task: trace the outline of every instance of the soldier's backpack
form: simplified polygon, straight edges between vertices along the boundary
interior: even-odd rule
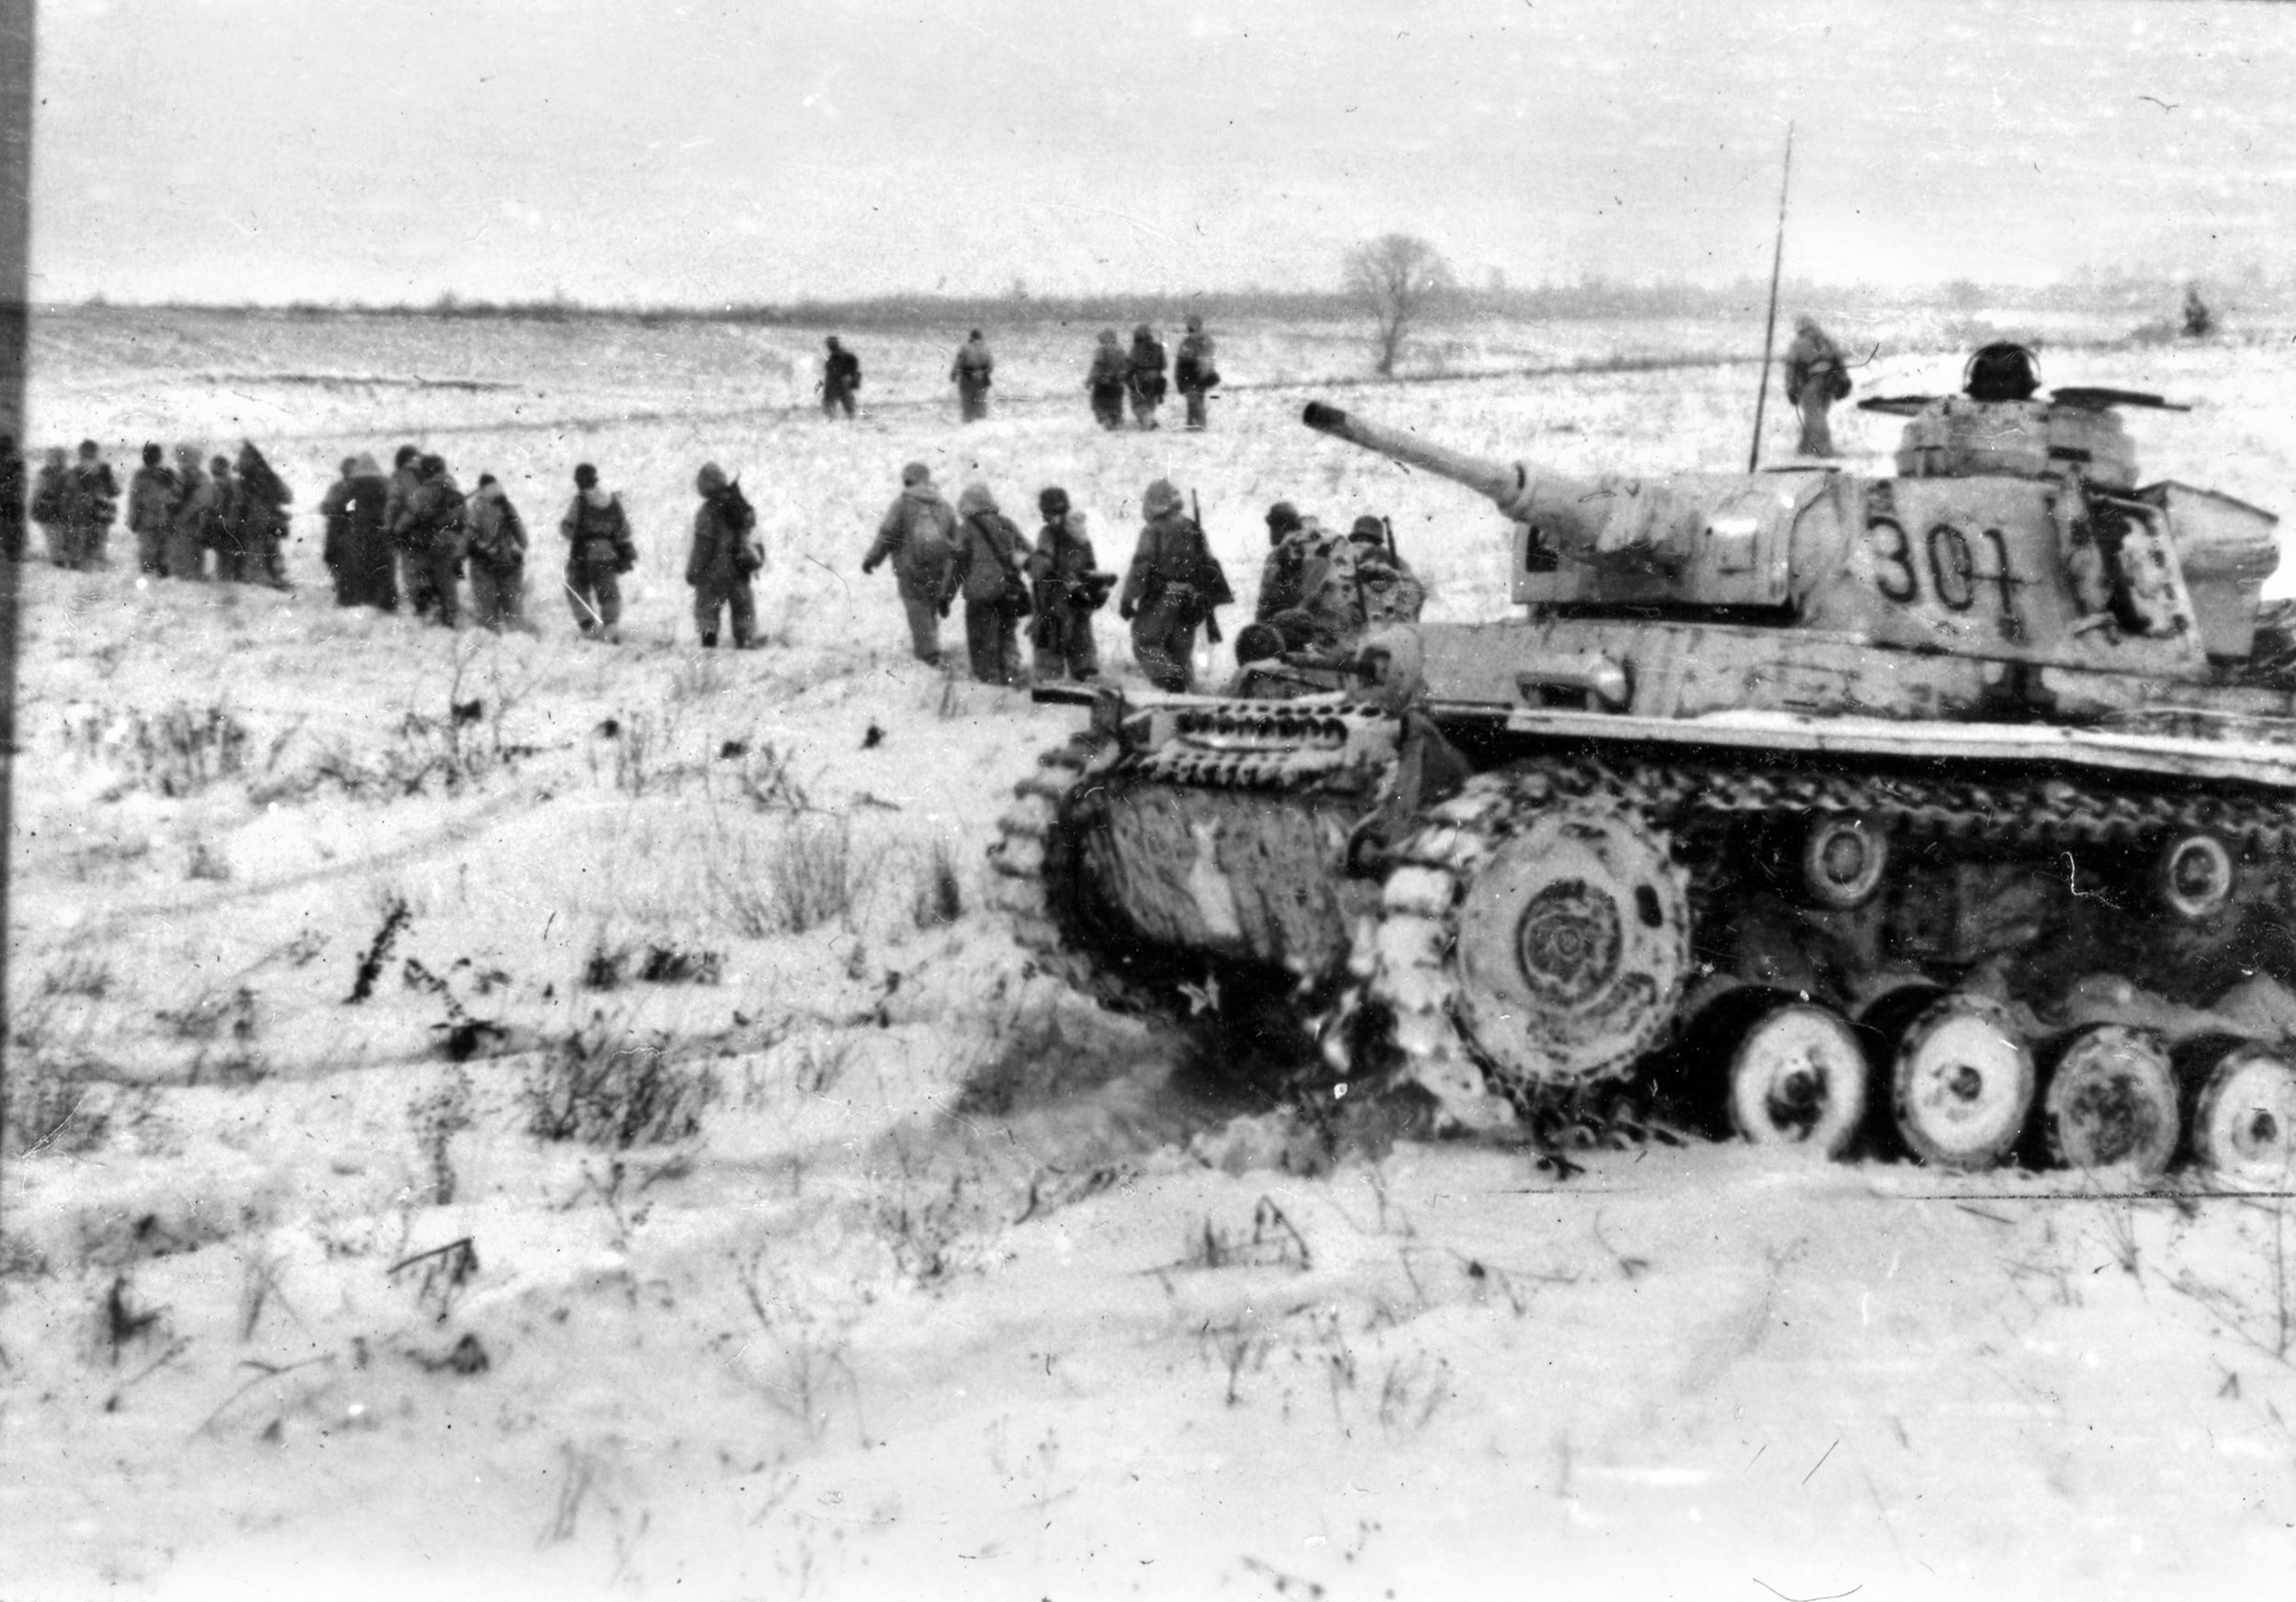
[[[754,508],[747,499],[737,477],[718,498],[717,512],[732,538],[734,561],[738,572],[753,573],[764,566],[764,553],[755,536],[757,519]]]
[[[617,495],[609,497],[603,508],[593,504],[588,492],[577,496],[572,560],[584,567],[612,567],[622,572],[629,570],[624,559],[629,542],[628,521]]]
[[[905,497],[903,546],[909,570],[929,583],[937,583],[952,567],[956,551],[951,538],[954,518],[948,515],[944,503],[916,497]]]

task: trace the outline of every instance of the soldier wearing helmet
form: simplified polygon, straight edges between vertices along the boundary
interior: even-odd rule
[[[1162,690],[1186,692],[1192,687],[1194,646],[1199,625],[1205,626],[1213,643],[1219,642],[1215,609],[1234,600],[1227,579],[1199,525],[1184,512],[1179,493],[1167,479],[1153,481],[1142,497],[1146,520],[1120,597],[1119,615],[1130,623],[1135,656],[1153,684]]]

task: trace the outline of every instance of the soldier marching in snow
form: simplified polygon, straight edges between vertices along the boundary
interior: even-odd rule
[[[617,643],[621,602],[618,577],[636,568],[636,553],[627,517],[617,496],[598,486],[596,468],[585,462],[573,470],[577,491],[561,521],[559,530],[570,547],[565,581],[571,610],[582,635]]]
[[[730,481],[716,462],[707,462],[698,471],[695,487],[703,504],[696,510],[685,578],[694,591],[693,613],[701,646],[715,648],[721,612],[729,611],[734,649],[746,649],[756,644],[756,618],[752,575],[763,566],[763,552],[755,536],[756,514],[737,483]]]
[[[132,474],[128,493],[127,524],[136,542],[138,570],[155,577],[166,574],[166,547],[172,508],[181,489],[175,474],[165,466],[163,449],[157,443],[147,443],[142,448],[142,465]]]
[[[1156,412],[1166,395],[1166,353],[1149,324],[1143,322],[1136,327],[1128,360],[1128,386],[1135,426],[1149,431],[1157,427]]]
[[[71,492],[67,507],[73,567],[84,569],[108,565],[107,540],[116,514],[119,489],[109,464],[101,459],[99,448],[95,440],[82,440],[72,473]]]
[[[1081,681],[1097,677],[1099,666],[1092,614],[1107,603],[1115,576],[1098,571],[1082,510],[1073,508],[1065,490],[1048,486],[1038,498],[1044,523],[1027,567],[1034,584],[1034,620],[1030,632],[1036,678],[1042,683],[1066,678]]]
[[[200,467],[197,447],[185,443],[175,447],[176,498],[172,508],[166,548],[166,572],[173,579],[203,582],[207,577],[204,568],[208,524],[218,507],[218,490]]]
[[[1175,357],[1175,384],[1184,398],[1186,427],[1191,431],[1202,431],[1207,423],[1206,395],[1221,382],[1215,365],[1214,342],[1203,330],[1202,317],[1191,314],[1187,320],[1185,333]]]
[[[961,421],[969,422],[985,419],[995,362],[980,330],[974,328],[955,355],[950,376],[958,388]]]
[[[832,335],[826,338],[826,355],[821,382],[822,406],[825,416],[835,418],[840,412],[847,420],[854,417],[856,410],[855,395],[861,384],[861,371],[858,357],[842,345],[838,337]]]
[[[1186,692],[1192,685],[1195,634],[1200,624],[1215,644],[1220,640],[1215,608],[1233,602],[1229,583],[1199,525],[1184,513],[1177,490],[1165,479],[1151,483],[1142,498],[1146,519],[1120,599],[1120,615],[1130,623],[1135,656],[1153,684],[1163,690]]]
[[[427,454],[418,458],[416,485],[403,499],[392,536],[401,551],[412,559],[412,570],[419,574],[430,610],[439,623],[451,628],[456,626],[459,613],[458,582],[464,569],[464,533],[467,499],[441,457]]]
[[[861,569],[865,575],[889,558],[893,563],[897,589],[911,633],[913,651],[918,660],[938,667],[942,658],[938,638],[938,620],[948,614],[954,592],[952,578],[958,533],[956,515],[932,483],[929,467],[913,461],[903,468],[901,491],[883,518]]]
[[[973,678],[982,683],[1004,685],[1019,684],[1024,678],[1016,626],[1030,606],[1025,568],[1027,546],[1020,530],[1001,513],[987,484],[975,481],[965,486],[957,503],[960,530],[956,558],[956,581],[963,597],[968,658]]]
[[[1798,453],[1807,457],[1831,457],[1836,454],[1827,416],[1831,404],[1851,393],[1851,385],[1841,352],[1812,318],[1806,315],[1796,318],[1796,335],[1786,351],[1784,362],[1784,393],[1789,403],[1799,410],[1802,424]]]
[[[1129,378],[1129,362],[1114,328],[1101,331],[1086,382],[1093,416],[1102,428],[1112,431],[1121,428],[1123,421],[1125,394]]]
[[[498,634],[504,626],[533,632],[523,612],[529,536],[519,513],[493,475],[482,473],[465,510],[465,545],[473,619],[480,626]]]
[[[281,589],[290,588],[285,570],[284,542],[289,526],[286,507],[292,502],[292,491],[252,442],[243,442],[235,465],[237,491],[234,505],[233,542],[240,555],[238,577],[243,581],[261,582]]]

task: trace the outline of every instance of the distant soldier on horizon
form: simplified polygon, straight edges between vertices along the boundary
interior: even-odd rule
[[[1811,316],[1803,315],[1796,318],[1796,333],[1784,358],[1784,390],[1788,403],[1798,408],[1802,424],[1798,450],[1804,457],[1827,457],[1837,456],[1827,415],[1832,404],[1851,393],[1851,385],[1842,353]]]
[[[1129,374],[1129,364],[1116,331],[1111,328],[1101,331],[1086,382],[1094,418],[1105,430],[1115,431],[1122,428],[1125,395]]]
[[[834,419],[840,412],[848,421],[856,415],[856,394],[862,382],[861,366],[857,356],[842,345],[838,337],[832,335],[826,338],[826,354],[821,382],[822,406],[825,416]]]
[[[1219,385],[1212,337],[1204,332],[1201,315],[1189,315],[1185,322],[1187,331],[1177,349],[1175,361],[1175,384],[1184,398],[1186,429],[1199,432],[1207,426],[1206,397],[1209,391]]]
[[[2187,338],[2203,338],[2209,336],[2213,325],[2212,313],[2195,285],[2189,284],[2185,292],[2182,332]]]
[[[1129,356],[1128,384],[1135,425],[1143,431],[1157,429],[1156,412],[1166,396],[1166,350],[1149,324],[1142,322],[1136,327]]]
[[[966,342],[958,349],[950,376],[958,388],[961,421],[969,422],[986,419],[994,364],[993,357],[979,328],[972,330]]]

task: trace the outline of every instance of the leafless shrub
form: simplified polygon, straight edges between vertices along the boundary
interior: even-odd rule
[[[1283,1267],[1304,1272],[1311,1267],[1312,1257],[1305,1238],[1272,1198],[1262,1195],[1255,1207],[1249,1233],[1221,1227],[1207,1214],[1192,1233],[1178,1267],[1210,1269],[1236,1267]]]
[[[529,1134],[549,1142],[575,1141],[611,1150],[688,1141],[699,1134],[704,1113],[718,1100],[721,1086],[713,1072],[670,1061],[667,1054],[668,1036],[658,1032],[644,1040],[635,1038],[622,1021],[595,1010],[587,1024],[558,1038],[524,1086]]]
[[[681,703],[689,703],[715,697],[726,687],[726,677],[715,653],[698,653],[685,659],[672,672],[668,691],[670,701]]]
[[[135,783],[170,797],[189,796],[246,769],[252,739],[248,729],[220,704],[197,709],[181,702],[155,715],[131,711],[118,744],[118,756]]]
[[[1450,1393],[1450,1371],[1446,1359],[1421,1351],[1398,1359],[1390,1365],[1382,1382],[1378,1415],[1382,1429],[1392,1438],[1406,1438],[1424,1430]]]
[[[180,1008],[159,1010],[155,1015],[174,1040],[197,1047],[186,1082],[196,1085],[208,1080],[227,1086],[256,1083],[268,1077],[267,1067],[256,1047],[260,1021],[256,993],[252,987],[242,984],[228,990],[219,987],[207,989]]]
[[[855,858],[849,823],[841,818],[802,816],[788,818],[770,844],[758,845],[741,837],[713,856],[709,880],[721,917],[737,934],[751,939],[802,933],[832,921],[850,922],[873,880],[874,865]]]
[[[814,811],[805,786],[789,770],[789,760],[770,742],[762,742],[753,749],[745,742],[733,741],[721,750],[721,759],[739,761],[737,777],[744,795],[760,809],[793,812]]]
[[[849,1359],[850,1321],[834,1313],[824,1313],[812,1299],[800,1297],[783,1283],[761,1252],[747,1259],[734,1258],[734,1269],[747,1305],[767,1342],[770,1355],[761,1359],[749,1358],[750,1343],[743,1340],[734,1355],[737,1371],[778,1412],[796,1425],[811,1441],[819,1442],[831,1422],[833,1404],[841,1396],[859,1416],[859,1384]]]
[[[73,952],[42,974],[39,987],[39,995],[50,997],[77,997],[99,1000],[108,993],[114,979],[113,970],[108,963],[87,952]]]
[[[205,838],[201,837],[190,840],[186,854],[186,877],[189,880],[217,882],[228,882],[232,875],[229,860]]]
[[[954,924],[963,914],[962,889],[953,855],[946,842],[938,840],[933,843],[913,896],[912,917],[918,928],[933,928]]]
[[[1224,1371],[1226,1384],[1224,1402],[1229,1408],[1242,1405],[1240,1384],[1242,1373],[1264,1366],[1269,1344],[1265,1332],[1249,1317],[1237,1317],[1218,1324],[1207,1323],[1199,1331],[1199,1349],[1212,1356]]]
[[[411,1100],[406,1112],[425,1175],[430,1200],[436,1205],[446,1206],[455,1200],[459,1183],[451,1151],[454,1139],[472,1127],[472,1086],[467,1075],[458,1067],[445,1075],[436,1085]]]

